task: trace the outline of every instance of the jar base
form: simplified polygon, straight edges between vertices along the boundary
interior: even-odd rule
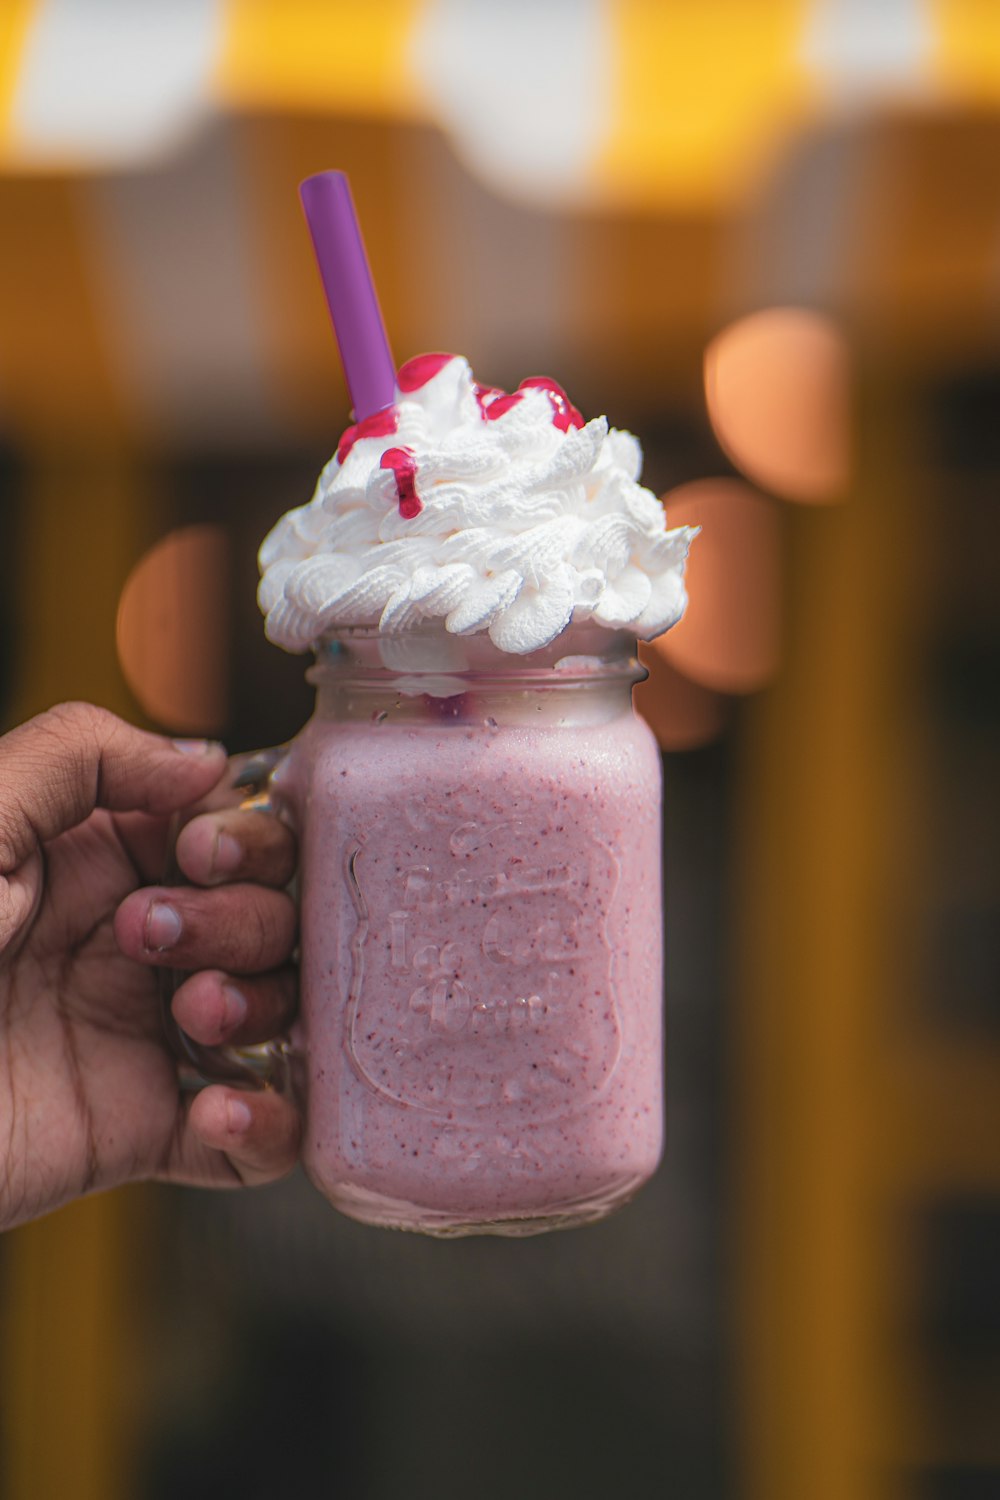
[[[603,1194],[564,1202],[538,1212],[532,1210],[492,1216],[428,1208],[354,1187],[349,1189],[339,1188],[328,1196],[336,1209],[356,1221],[375,1227],[413,1232],[441,1239],[451,1239],[477,1235],[522,1238],[556,1230],[576,1228],[602,1220],[626,1204],[649,1179],[644,1175],[636,1175],[620,1182]]]

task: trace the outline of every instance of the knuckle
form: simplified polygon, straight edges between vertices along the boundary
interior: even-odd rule
[[[232,827],[234,833],[244,845],[254,866],[262,875],[269,876],[283,873],[290,862],[295,863],[296,843],[293,833],[275,812],[255,811],[238,814],[239,822]]]
[[[50,776],[60,774],[69,783],[75,782],[80,767],[98,759],[114,735],[120,721],[109,711],[86,702],[70,701],[55,705],[26,724],[24,747],[45,764]]]
[[[274,945],[273,923],[262,905],[258,892],[253,887],[243,887],[241,891],[233,888],[231,898],[212,904],[218,913],[218,931],[225,936],[217,947],[223,962],[235,965],[243,972],[252,972],[263,968]]]
[[[16,868],[20,861],[23,838],[23,829],[14,809],[0,802],[0,876],[8,874]]]
[[[116,718],[108,711],[91,704],[80,701],[68,701],[53,706],[38,716],[32,722],[39,731],[66,744],[77,745],[83,740],[92,741],[105,738]]]
[[[248,903],[245,915],[245,928],[248,956],[254,967],[261,967],[269,958],[274,946],[274,923],[268,920],[263,904],[259,898]]]

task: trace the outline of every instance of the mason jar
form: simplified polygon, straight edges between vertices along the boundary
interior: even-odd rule
[[[446,1235],[485,1233],[520,1235],[601,1219],[635,1193],[657,1166],[662,1138],[661,764],[653,735],[632,710],[631,688],[642,676],[631,637],[589,624],[570,627],[547,649],[520,657],[498,651],[485,636],[448,639],[439,628],[385,639],[374,629],[346,629],[322,644],[310,676],[316,687],[316,710],[273,777],[272,795],[300,831],[300,977],[305,1169],[315,1186],[342,1212],[367,1223]]]

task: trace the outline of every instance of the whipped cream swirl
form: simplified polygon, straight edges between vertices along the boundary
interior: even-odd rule
[[[552,643],[571,621],[592,620],[649,641],[679,620],[687,603],[682,572],[694,529],[667,530],[663,507],[639,482],[642,450],[631,433],[610,428],[604,416],[585,423],[554,381],[528,381],[511,395],[478,385],[465,358],[425,355],[400,369],[395,406],[349,430],[320,476],[312,501],[285,514],[260,547],[260,602],[270,640],[291,651],[304,651],[342,626],[377,625],[384,636],[398,636],[426,621],[440,620],[453,636],[486,631],[498,649],[520,655]]]

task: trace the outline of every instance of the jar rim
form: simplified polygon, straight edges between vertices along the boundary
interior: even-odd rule
[[[316,684],[349,677],[384,686],[403,677],[415,680],[453,678],[456,693],[469,683],[487,678],[493,683],[567,685],[610,679],[640,680],[647,674],[637,660],[635,635],[588,622],[571,623],[544,648],[520,655],[499,650],[484,631],[460,637],[445,632],[436,621],[432,629],[418,627],[386,635],[375,626],[349,626],[331,632],[316,645],[316,663],[307,673],[308,680]]]

